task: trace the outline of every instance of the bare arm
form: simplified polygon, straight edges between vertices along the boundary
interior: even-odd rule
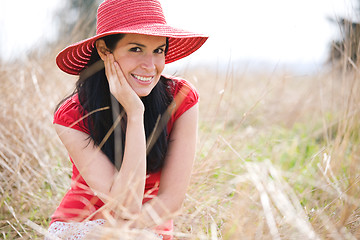
[[[140,213],[133,226],[140,227],[149,227],[157,225],[159,220],[168,218],[181,208],[190,179],[195,152],[197,133],[198,106],[197,104],[182,115],[174,124],[167,153],[165,164],[162,170],[161,182],[159,190],[158,196],[141,207],[144,189],[146,171],[145,148],[145,136],[142,128],[137,127],[138,123],[134,122],[134,128],[129,123],[126,134],[126,138],[127,143],[122,166],[119,173],[104,153],[90,140],[89,145],[88,135],[79,131],[59,125],[55,124],[55,128],[63,143],[66,147],[80,173],[90,187],[99,197],[105,204],[111,199],[118,198],[118,203],[127,208],[132,214]],[[119,198],[119,196],[131,196],[127,202],[125,198]],[[137,182],[136,189],[137,194],[133,192],[135,182]],[[138,161],[130,161],[127,159],[138,159]],[[140,142],[138,136],[143,135]],[[157,215],[160,219],[156,219]],[[155,212],[155,218],[153,214]]]
[[[134,214],[139,213],[141,209],[146,176],[146,140],[143,121],[144,113],[144,106],[140,99],[127,82],[118,63],[114,59],[113,54],[103,54],[102,58],[104,61],[106,75],[109,83],[110,92],[125,109],[127,117],[127,121],[124,154],[122,165],[118,172],[107,157],[92,140],[88,140],[88,135],[78,131],[58,125],[54,126],[60,138],[67,149],[81,175],[89,186],[99,197],[105,203],[112,202],[110,209],[117,214],[116,218],[127,218]]]
[[[169,218],[181,208],[190,179],[194,159],[195,155],[197,136],[198,108],[198,103],[188,110],[175,122],[170,138],[168,150],[164,166],[162,170],[161,180],[159,190],[157,197],[144,204],[138,219],[134,222],[133,226],[140,227],[151,227],[159,224],[161,220],[165,220]]]
[[[137,120],[128,121],[126,132],[126,143],[124,153],[123,163],[120,171],[117,171],[114,166],[107,157],[92,140],[88,140],[88,135],[82,132],[70,128],[55,124],[55,128],[61,140],[67,149],[74,163],[78,169],[81,175],[89,186],[98,196],[104,203],[116,199],[118,204],[122,205],[131,213],[139,213],[143,197],[146,174],[146,153],[145,136],[142,119]]]

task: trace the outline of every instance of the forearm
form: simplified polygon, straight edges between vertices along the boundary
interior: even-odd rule
[[[122,165],[114,180],[113,184],[110,190],[110,197],[116,200],[116,205],[122,205],[120,206],[131,214],[137,214],[140,212],[143,198],[146,175],[146,142],[142,115],[139,117],[128,119],[126,131],[125,147]]]
[[[172,197],[164,195],[158,195],[158,196],[149,201],[143,205],[140,213],[132,224],[132,227],[139,228],[151,228],[156,226],[175,216],[181,208],[183,199],[177,201]]]

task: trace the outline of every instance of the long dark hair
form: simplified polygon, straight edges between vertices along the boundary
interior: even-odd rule
[[[125,138],[126,118],[122,118],[121,122],[109,136],[107,135],[114,125],[114,119],[116,119],[118,114],[125,114],[122,106],[116,101],[114,106],[114,98],[110,92],[108,82],[105,74],[105,70],[102,66],[101,69],[92,74],[82,74],[76,83],[76,87],[73,94],[78,94],[79,101],[83,109],[83,114],[92,113],[82,121],[89,127],[90,137],[96,145],[101,146],[101,150],[105,153],[111,162],[119,169],[121,165],[123,155],[123,151],[118,151],[117,149],[124,149]],[[159,117],[163,115],[173,99],[169,88],[171,80],[162,76],[160,80],[148,96],[142,97],[141,99],[145,107],[144,118],[144,124],[146,139],[149,139]],[[167,150],[168,140],[166,125],[161,131],[153,146],[147,155],[147,172],[156,172],[162,168]],[[106,46],[112,51],[115,49],[117,42],[123,38],[124,34],[116,34],[107,36],[102,38],[105,42]],[[92,66],[101,64],[100,57],[95,46],[90,59],[85,69],[90,69]],[[120,132],[121,137],[120,141],[115,141],[114,132]],[[166,44],[165,55],[168,48],[168,40],[166,40]],[[59,105],[60,106],[63,101],[67,99],[66,97]],[[98,110],[104,108],[106,110]],[[105,142],[102,141],[107,138]]]

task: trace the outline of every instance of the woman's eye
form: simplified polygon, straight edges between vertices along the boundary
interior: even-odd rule
[[[154,53],[161,54],[165,53],[164,52],[164,49],[160,48],[159,48],[155,50]]]
[[[134,47],[129,50],[132,52],[141,52],[141,48],[137,47]]]

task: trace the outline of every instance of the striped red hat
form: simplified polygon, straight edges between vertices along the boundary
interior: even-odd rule
[[[169,48],[165,59],[165,63],[170,63],[185,57],[189,55],[201,47],[208,38],[201,34],[194,33],[180,29],[175,28],[167,25],[160,3],[156,0],[106,0],[98,6],[97,15],[97,28],[96,35],[92,37],[71,45],[62,50],[56,58],[56,62],[59,68],[65,72],[70,74],[77,75],[82,71],[90,59],[91,54],[94,48],[96,40],[108,35],[122,33],[128,33],[143,34],[147,35],[168,37],[169,41]]]

